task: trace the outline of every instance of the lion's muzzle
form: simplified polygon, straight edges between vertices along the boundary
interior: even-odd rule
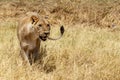
[[[50,34],[50,32],[49,31],[45,31],[43,34],[39,35],[39,37],[41,40],[46,41],[48,37]]]

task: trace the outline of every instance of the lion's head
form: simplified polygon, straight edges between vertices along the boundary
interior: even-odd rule
[[[32,16],[31,19],[32,19],[32,23],[33,25],[32,26],[35,30],[40,39],[44,41],[47,39],[50,34],[50,25],[48,21],[42,18],[36,17],[37,16]]]
[[[52,40],[56,40],[62,37],[62,36],[64,32],[64,28],[62,25],[60,29],[61,33],[61,36],[57,37],[58,38],[53,38],[49,37],[50,33],[50,24],[48,20],[42,17],[41,17],[37,14],[33,14],[31,17],[32,28],[34,28],[34,29],[37,34],[35,35],[39,36],[39,37],[41,40],[46,41],[48,39]]]

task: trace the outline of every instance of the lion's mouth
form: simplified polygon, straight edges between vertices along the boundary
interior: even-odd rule
[[[41,40],[46,41],[47,40],[47,36],[39,36],[39,37]]]

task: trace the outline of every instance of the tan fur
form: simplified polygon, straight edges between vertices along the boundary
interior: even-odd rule
[[[39,51],[41,40],[45,41],[49,36],[50,32],[50,26],[48,21],[46,21],[48,20],[38,15],[38,14],[34,12],[30,12],[26,14],[25,17],[22,18],[19,22],[17,29],[17,33],[18,39],[20,43],[20,47],[21,47],[20,53],[22,57],[25,61],[25,62],[29,62],[31,64],[36,61],[36,59],[39,53]]]

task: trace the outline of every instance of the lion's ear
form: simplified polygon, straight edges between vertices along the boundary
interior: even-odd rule
[[[39,20],[40,19],[36,16],[35,15],[31,16],[31,18],[32,24],[36,24]]]

